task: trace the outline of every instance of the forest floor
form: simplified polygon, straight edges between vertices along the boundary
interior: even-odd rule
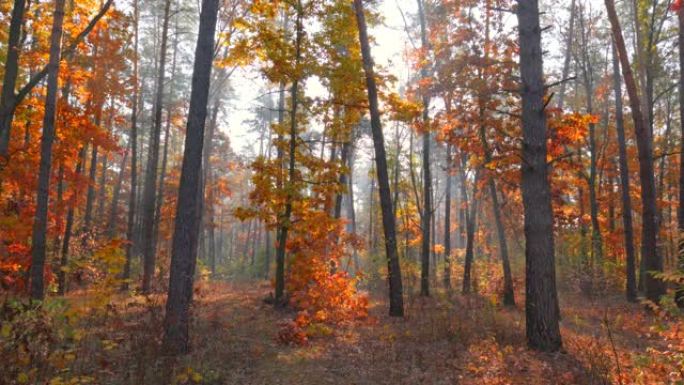
[[[69,371],[89,375],[89,383],[117,384],[448,384],[682,384],[684,362],[684,323],[652,314],[643,305],[627,303],[617,295],[591,299],[577,295],[561,295],[564,352],[552,354],[532,352],[525,346],[524,307],[503,308],[480,296],[438,295],[428,299],[408,296],[406,318],[388,318],[386,302],[378,295],[371,297],[369,318],[333,328],[319,327],[305,346],[284,345],[278,341],[279,325],[295,316],[292,310],[278,310],[262,301],[271,291],[267,283],[231,284],[218,282],[200,284],[196,290],[191,354],[177,359],[165,357],[159,349],[163,315],[163,297],[136,297],[120,301],[106,316],[90,322]]]

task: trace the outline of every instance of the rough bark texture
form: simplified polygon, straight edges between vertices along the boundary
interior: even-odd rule
[[[626,296],[629,301],[633,302],[637,300],[636,273],[636,261],[634,245],[634,233],[632,219],[632,209],[630,191],[629,169],[627,155],[623,111],[620,70],[619,61],[615,47],[613,44],[613,76],[615,100],[616,120],[616,128],[618,139],[621,192],[622,200],[622,207],[623,227],[626,258]]]
[[[196,261],[200,217],[197,213],[200,188],[200,174],[196,171],[201,168],[202,160],[203,141],[214,48],[214,40],[219,4],[219,0],[203,0],[200,17],[200,23],[193,72],[191,95],[186,133],[184,154],[182,164],[171,256],[170,278],[166,308],[163,344],[165,352],[169,354],[184,354],[190,350],[189,338],[190,304],[192,300],[194,274]]]
[[[164,87],[165,69],[171,1],[166,0],[165,4],[160,53],[160,63],[157,76],[157,86],[154,107],[154,120],[150,140],[143,192],[142,213],[142,232],[143,270],[142,289],[143,293],[149,293],[151,289],[151,282],[154,274],[156,254],[156,240],[154,235],[155,229],[156,191],[160,145],[160,141]]]
[[[554,247],[553,219],[547,160],[547,126],[544,111],[544,97],[543,68],[538,0],[519,0],[517,12],[519,36],[522,109],[523,142],[522,147],[522,183],[521,188],[523,197],[526,268],[526,329],[528,345],[533,349],[550,352],[560,350],[562,343],[559,326],[559,309],[556,285]]]
[[[32,299],[40,300],[44,299],[44,268],[46,255],[47,221],[52,150],[55,134],[55,122],[61,42],[62,38],[65,0],[55,0],[55,7],[51,37],[48,71],[47,91],[45,99],[45,109],[41,142],[41,154],[39,170],[35,217],[32,232],[32,260],[30,270],[30,294]]]
[[[371,128],[375,152],[375,163],[379,188],[383,227],[385,238],[385,245],[387,257],[390,307],[389,312],[390,316],[403,316],[403,293],[400,266],[397,249],[395,218],[393,214],[391,195],[387,167],[387,161],[379,109],[378,104],[378,98],[374,74],[373,64],[363,8],[362,0],[354,0],[354,6],[357,22],[367,88],[371,121]]]
[[[663,261],[657,250],[657,216],[655,182],[655,174],[653,164],[653,138],[642,111],[636,83],[632,72],[627,51],[613,0],[605,0],[607,10],[613,33],[625,83],[629,98],[636,135],[639,163],[639,170],[641,185],[642,215],[642,238],[641,253],[646,273],[643,280],[646,297],[651,301],[658,302],[666,290],[664,282],[654,277],[650,272],[663,272]]]

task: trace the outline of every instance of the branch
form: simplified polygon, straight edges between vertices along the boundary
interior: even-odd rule
[[[108,0],[106,2],[98,13],[90,22],[83,31],[81,31],[66,49],[62,53],[61,59],[68,59],[75,53],[76,49],[86,36],[91,32],[102,17],[107,13],[113,2],[113,0]],[[46,64],[40,71],[32,76],[26,85],[23,86],[15,96],[14,106],[17,106],[37,84],[41,82],[48,72],[48,67]]]
[[[566,78],[550,84],[544,86],[545,89],[548,89],[562,84],[569,81],[576,80],[576,76],[573,76]]]

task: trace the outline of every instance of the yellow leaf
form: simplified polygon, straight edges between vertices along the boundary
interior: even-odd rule
[[[18,383],[23,384],[28,383],[29,379],[28,375],[26,373],[22,372],[17,376],[17,379]]]

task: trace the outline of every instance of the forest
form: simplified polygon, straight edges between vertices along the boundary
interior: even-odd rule
[[[0,10],[0,384],[160,384],[587,384],[684,384],[684,3],[674,0],[2,0]]]

